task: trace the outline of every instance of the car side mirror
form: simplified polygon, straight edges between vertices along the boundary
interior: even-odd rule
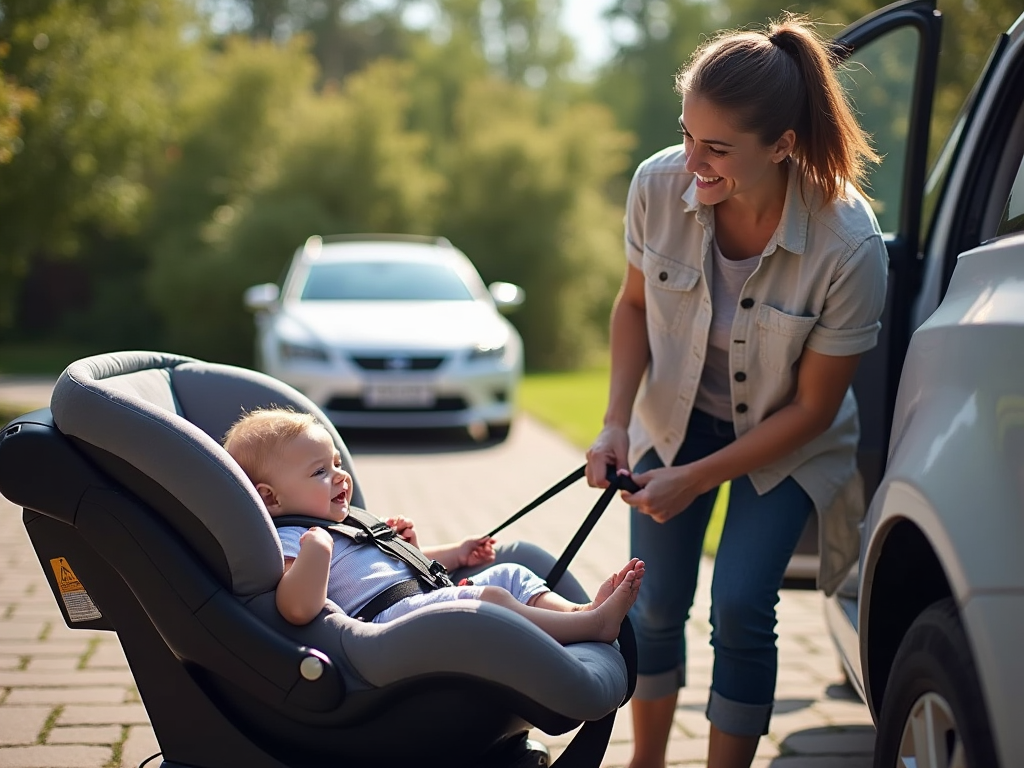
[[[278,286],[272,283],[266,283],[249,287],[244,293],[244,303],[247,308],[253,311],[265,311],[273,307],[279,299],[280,293]]]
[[[510,313],[522,305],[525,300],[525,290],[518,285],[506,282],[494,282],[488,285],[488,289],[493,299],[498,310],[504,314]]]

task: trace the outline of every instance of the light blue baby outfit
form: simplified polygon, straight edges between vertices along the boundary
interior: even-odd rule
[[[334,546],[330,566],[327,593],[328,599],[335,603],[349,616],[355,616],[363,606],[390,586],[414,577],[415,573],[408,565],[386,555],[373,545],[358,545],[343,535],[331,531]],[[514,563],[505,563],[490,567],[473,576],[473,585],[447,587],[402,599],[376,616],[372,622],[382,623],[396,619],[424,606],[461,599],[479,599],[484,586],[494,586],[506,589],[521,603],[526,604],[536,595],[550,590],[541,578],[525,567]],[[298,556],[300,538],[309,528],[298,526],[286,526],[277,529],[285,559]]]

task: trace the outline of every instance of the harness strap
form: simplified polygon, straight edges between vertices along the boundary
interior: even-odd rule
[[[284,515],[271,518],[276,527],[294,526],[313,527],[321,527],[344,535],[358,544],[372,543],[385,554],[409,565],[426,584],[432,589],[453,585],[444,566],[436,560],[430,560],[418,549],[400,537],[382,520],[361,509],[350,507],[349,512],[344,522],[340,523],[306,515]]]
[[[371,537],[374,544],[385,553],[410,565],[433,588],[454,586],[445,567],[440,562],[427,558],[419,548],[412,545],[400,536],[381,519],[359,508],[350,508],[346,521],[350,519],[360,527]]]
[[[609,485],[604,491],[562,554],[546,577],[546,583],[552,590],[565,572],[587,537],[618,491],[624,489],[633,492],[639,489],[628,476],[616,475],[615,467],[611,464],[607,469],[606,475]],[[542,503],[585,476],[586,464],[565,477],[498,526],[492,529],[488,536],[492,536],[519,519]]]
[[[374,597],[355,615],[356,619],[366,622],[370,622],[379,614],[401,600],[415,595],[427,593],[434,590],[418,578],[411,578],[392,585]]]
[[[586,465],[584,465],[558,482],[509,518],[489,532],[486,536],[491,537],[522,517],[545,501],[552,497],[585,476]]]

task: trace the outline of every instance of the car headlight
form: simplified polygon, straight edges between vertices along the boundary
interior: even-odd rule
[[[279,355],[282,361],[289,362],[299,361],[320,362],[327,362],[328,359],[326,351],[321,347],[309,344],[299,344],[282,340],[279,343]]]
[[[476,345],[470,352],[469,357],[469,361],[498,360],[504,356],[506,349],[506,344],[502,343],[497,345],[484,343]]]

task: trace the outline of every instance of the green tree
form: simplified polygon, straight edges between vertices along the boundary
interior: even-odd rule
[[[562,370],[590,362],[605,345],[608,312],[623,268],[621,251],[622,211],[605,196],[610,181],[624,170],[630,145],[628,136],[615,129],[610,112],[593,104],[570,106],[544,122],[538,95],[512,84],[491,80],[475,82],[466,92],[456,111],[456,133],[443,166],[451,187],[440,214],[441,230],[472,257],[486,281],[509,280],[525,287],[528,307],[513,319],[523,334],[528,367]]]
[[[181,171],[161,196],[160,237],[150,281],[151,294],[164,319],[168,346],[203,358],[248,364],[252,359],[253,321],[242,305],[242,294],[247,285],[277,280],[295,250],[309,235],[366,232],[432,233],[436,203],[444,180],[424,163],[426,138],[407,130],[410,70],[385,60],[348,79],[342,91],[318,94],[313,91],[313,60],[300,48],[278,49],[235,42],[230,55],[233,60],[217,79],[227,91],[214,97],[210,122],[198,125],[195,136],[183,146]],[[222,132],[214,148],[213,124]],[[282,75],[306,71],[299,79]]]
[[[149,197],[149,184],[162,161],[160,149],[176,129],[172,116],[196,46],[182,34],[191,19],[184,4],[174,0],[126,0],[84,3],[6,0],[0,4],[0,37],[10,44],[5,66],[6,74],[35,95],[35,108],[22,114],[21,150],[0,167],[0,328],[12,321],[14,292],[28,268],[30,259],[40,256],[74,256],[80,252],[85,233],[96,232],[109,237],[137,232]]]
[[[22,130],[22,115],[36,105],[37,99],[34,93],[27,89],[18,87],[15,81],[6,77],[3,70],[0,66],[0,165],[8,163],[13,159],[14,154],[20,151],[24,144],[20,137]],[[0,63],[5,58],[9,50],[9,44],[0,42]]]
[[[175,351],[219,358],[217,325],[224,300],[237,308],[240,296],[224,297],[221,291],[226,266],[222,230],[240,215],[254,191],[263,187],[278,174],[281,149],[291,123],[299,117],[304,100],[309,98],[316,71],[304,40],[298,37],[286,46],[235,38],[228,41],[222,52],[209,52],[200,85],[194,89],[182,118],[186,130],[180,143],[168,147],[172,163],[164,179],[154,187],[155,198],[146,232],[150,247],[150,263],[146,278],[147,297],[163,320],[166,345]]]
[[[338,83],[378,58],[407,58],[413,41],[420,34],[404,25],[403,13],[410,0],[393,0],[388,5],[375,0],[230,0],[215,5],[221,12],[221,17],[232,19],[231,30],[246,33],[256,39],[273,39],[282,43],[297,34],[308,34],[312,40],[311,50],[319,63],[322,84]]]
[[[402,232],[446,235],[469,254],[488,280],[511,279],[527,287],[528,305],[514,318],[526,337],[529,365],[565,368],[587,360],[605,345],[608,310],[621,274],[621,209],[607,201],[609,186],[623,173],[630,139],[616,130],[608,110],[576,101],[559,105],[546,90],[509,82],[483,57],[478,27],[467,2],[465,16],[442,39],[417,38],[412,60],[402,67],[383,59],[346,79],[341,89],[314,89],[315,77],[305,77],[284,94],[270,71],[304,71],[300,65],[275,61],[274,47],[264,42],[261,56],[242,57],[268,82],[239,84],[237,78],[222,70],[208,81],[224,84],[204,102],[206,119],[198,122],[181,148],[181,161],[160,192],[155,218],[155,259],[149,281],[150,293],[165,323],[167,346],[206,358],[250,362],[253,323],[240,304],[246,286],[277,279],[296,248],[312,233]],[[248,45],[235,40],[220,57],[240,57]],[[246,167],[244,158],[261,157],[261,170]],[[268,128],[286,112],[283,129]],[[275,94],[255,102],[253,93]]]
[[[595,87],[595,96],[611,107],[619,125],[632,131],[637,139],[630,161],[630,171],[646,157],[664,147],[679,141],[678,126],[680,100],[674,89],[675,74],[684,66],[703,37],[721,23],[725,13],[724,6],[689,0],[618,0],[607,12],[609,22],[632,30],[631,42],[621,45],[612,60],[605,68]]]

